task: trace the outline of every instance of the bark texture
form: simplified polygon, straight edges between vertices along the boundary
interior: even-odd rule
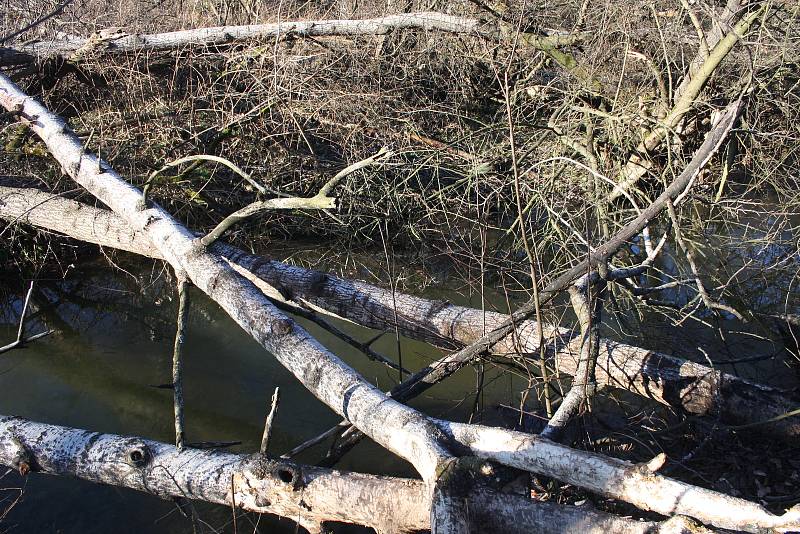
[[[559,459],[548,461],[548,449],[561,446],[525,434],[436,421],[389,398],[324,348],[296,324],[277,310],[257,287],[235,273],[225,261],[198,244],[198,240],[159,206],[145,204],[139,191],[125,182],[105,162],[88,153],[62,120],[25,95],[5,77],[0,74],[0,105],[22,118],[43,140],[66,172],[123,218],[131,227],[142,232],[175,269],[187,273],[196,286],[218,303],[240,326],[269,351],[315,395],[376,442],[412,463],[423,477],[428,497],[453,457],[454,439],[477,456],[490,457],[512,467],[536,465],[530,459],[531,444],[535,443],[537,463],[542,470],[559,470]],[[781,516],[773,516],[754,504],[711,491],[684,485],[684,489],[702,495],[707,508],[685,505],[700,520],[728,528],[758,532],[768,529],[789,530],[800,528],[800,509]],[[669,489],[675,481],[652,473],[652,490]],[[630,494],[617,488],[604,486],[605,490],[618,492],[621,498],[648,501],[649,494]],[[446,523],[441,532],[462,532],[468,527],[463,521]],[[150,452],[143,449],[129,452],[130,463],[142,463]],[[618,461],[595,455],[592,460],[613,466]],[[669,513],[682,513],[679,499]],[[745,517],[735,511],[736,507],[751,512]],[[596,483],[590,479],[579,481],[585,487]]]
[[[252,40],[272,38],[289,35],[315,37],[335,35],[383,35],[395,29],[409,29],[436,30],[459,33],[468,33],[476,31],[479,25],[479,20],[431,12],[392,15],[373,19],[299,21],[256,25],[224,26],[185,30],[155,34],[131,35],[121,32],[99,32],[88,38],[75,38],[52,41],[29,43],[13,49],[9,48],[0,49],[0,64],[4,65],[26,63],[32,60],[60,56],[71,58],[78,52],[101,51],[105,52],[166,51],[195,46],[217,46]]]
[[[579,486],[594,492],[631,503],[641,509],[654,511],[664,515],[688,515],[719,528],[752,532],[774,531],[788,532],[800,529],[800,504],[781,515],[774,515],[761,506],[751,502],[681,482],[650,471],[646,464],[640,465],[570,448],[533,435],[501,429],[441,421],[441,427],[456,441],[467,448],[475,456],[527,471],[539,473]]]
[[[121,217],[132,227],[147,235],[164,259],[178,272],[185,272],[191,281],[224,309],[233,320],[274,356],[318,398],[379,444],[410,462],[429,484],[435,479],[437,466],[450,456],[438,429],[426,416],[388,397],[319,343],[295,322],[277,309],[256,286],[238,274],[220,257],[207,251],[191,232],[180,224],[158,205],[142,203],[142,192],[127,183],[106,163],[93,154],[87,153],[79,140],[63,120],[51,113],[34,99],[27,96],[6,77],[0,73],[0,105],[20,116],[45,143],[64,171]]]
[[[72,476],[95,482],[136,489],[164,498],[181,497],[229,505],[234,494],[236,505],[246,510],[275,514],[298,521],[301,525],[311,527],[324,521],[341,521],[404,532],[429,528],[424,487],[422,482],[320,469],[284,461],[276,462],[259,454],[247,455],[186,448],[182,451],[171,445],[138,438],[99,433],[33,422],[19,418],[2,416],[0,420],[0,464],[20,468],[14,460],[22,447],[30,461],[30,470],[53,474]]]
[[[106,434],[34,422],[18,417],[0,416],[0,464],[20,470],[25,461],[30,471],[81,478],[89,481],[134,489],[165,498],[181,497],[231,506],[232,495],[239,509],[274,514],[294,520],[313,531],[326,521],[346,522],[368,526],[382,532],[410,532],[430,529],[427,490],[421,481],[330,470],[270,459],[260,454],[250,455],[187,448],[182,451],[171,445],[141,438]],[[595,533],[664,533],[681,532],[675,528],[694,524],[684,518],[675,518],[661,523],[636,521],[578,507],[536,502],[518,495],[509,495],[482,488],[469,495],[469,510],[478,530],[484,527],[494,532],[514,534],[526,532],[565,533],[577,531]]]

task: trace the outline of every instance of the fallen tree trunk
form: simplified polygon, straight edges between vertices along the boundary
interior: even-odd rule
[[[720,507],[720,498],[724,503],[726,498],[717,493],[648,472],[643,466],[579,451],[525,434],[498,429],[439,421],[438,425],[457,443],[481,457],[562,480],[599,494],[629,502],[641,508],[669,515],[676,512],[702,518],[724,528],[741,527],[742,517],[768,527],[791,524],[792,517],[773,516],[758,506],[736,498]],[[53,224],[57,220],[64,228],[71,228],[74,234],[93,238],[88,240],[113,243],[116,234],[121,237],[121,247],[133,252],[144,253],[150,245],[112,213],[58,197],[47,193],[9,188],[0,188],[0,215],[9,219],[7,208],[26,206],[31,209],[19,211],[24,221],[43,226],[42,214]],[[92,236],[96,231],[107,237]],[[738,512],[741,517],[732,516],[732,511]],[[716,513],[714,520],[708,516]],[[45,209],[50,204],[52,209]]]
[[[297,21],[255,25],[211,27],[145,35],[131,35],[116,31],[111,32],[101,31],[88,38],[76,38],[26,44],[16,48],[0,48],[0,66],[22,65],[49,58],[60,57],[73,61],[89,52],[95,51],[109,53],[166,51],[202,46],[218,46],[285,36],[308,37],[372,35],[384,35],[394,30],[409,29],[479,35],[485,37],[500,37],[499,29],[476,18],[461,17],[432,11],[391,15],[372,19]],[[579,34],[566,34],[544,35],[522,34],[526,45],[541,49],[549,49],[576,43],[583,37]]]
[[[277,309],[256,286],[236,273],[224,260],[206,250],[196,237],[158,205],[145,203],[140,191],[126,182],[106,163],[85,151],[80,141],[63,121],[17,88],[7,77],[0,75],[0,105],[24,118],[26,122],[44,141],[64,171],[129,223],[147,236],[176,271],[186,274],[196,286],[216,302],[249,334],[296,376],[309,391],[375,441],[410,462],[430,485],[435,482],[439,464],[452,456],[440,435],[441,431],[424,415],[389,398],[324,347],[296,323]]]
[[[259,454],[248,455],[187,448],[181,452],[174,446],[146,439],[93,432],[34,422],[17,417],[0,416],[0,464],[19,470],[75,477],[94,482],[138,490],[163,498],[186,498],[237,507],[247,511],[273,514],[293,520],[312,532],[318,531],[325,522],[344,522],[368,526],[385,533],[410,532],[429,529],[430,524],[425,487],[421,481],[330,470],[271,459]],[[542,503],[517,495],[503,494],[483,488],[469,496],[470,511],[478,530],[483,526],[495,532],[512,534],[533,532],[564,533],[579,531],[597,533],[659,533],[680,532],[686,527],[699,528],[681,516],[661,523],[622,518],[581,507]]]
[[[507,315],[454,305],[389,291],[366,283],[349,280],[256,256],[219,242],[212,247],[236,268],[256,282],[261,281],[260,288],[269,292],[275,298],[294,298],[322,311],[374,329],[383,329],[394,325],[396,304],[399,329],[403,335],[451,349],[456,344],[468,345],[490,330],[507,320]],[[624,389],[695,415],[719,417],[724,423],[749,424],[770,420],[792,411],[800,404],[800,400],[790,393],[750,382],[712,368],[675,357],[602,338],[597,368],[598,384]],[[36,190],[0,186],[0,218],[28,224],[65,234],[76,239],[163,260],[159,252],[144,234],[133,231],[127,223],[112,212]],[[573,375],[577,369],[581,343],[568,329],[548,327],[544,331],[559,372]],[[514,336],[508,336],[492,347],[495,354],[539,353],[535,321],[525,321],[517,325]],[[785,439],[800,437],[800,417],[794,416],[761,425],[757,429]]]
[[[463,442],[453,442],[451,438],[460,439],[461,433],[445,431],[461,427],[455,424],[434,420],[389,398],[322,346],[292,320],[280,313],[257,287],[234,272],[222,259],[206,250],[195,236],[157,205],[143,202],[141,192],[126,182],[101,159],[87,152],[65,122],[19,90],[7,77],[0,75],[0,105],[21,118],[43,140],[64,171],[114,210],[132,227],[142,232],[177,271],[184,273],[226,311],[242,328],[271,353],[317,397],[374,441],[409,461],[422,476],[428,494],[437,505],[432,511],[448,511],[453,508],[467,509],[464,500],[482,474],[473,472],[467,487],[451,488],[443,475],[460,453],[475,446],[471,437],[482,432],[471,424]],[[787,531],[800,528],[800,511],[795,510],[778,517],[752,503],[709,490],[698,489],[707,508],[699,508],[680,499],[673,503],[669,513],[679,515],[689,510],[698,520],[714,525],[753,532],[768,530]],[[577,462],[606,462],[612,470],[617,460],[572,449],[533,436],[492,428],[495,433],[482,442],[481,452],[506,465],[533,465],[531,454],[536,458],[536,466],[543,474],[558,473],[567,454]],[[434,534],[464,532],[471,526],[463,520],[447,521],[452,514],[437,514],[431,518]],[[629,502],[641,502],[648,497],[637,494],[641,487],[622,484],[603,489],[608,495]],[[651,489],[668,491],[677,481],[652,473]],[[535,446],[517,450],[508,448],[520,435],[535,442]],[[752,511],[744,524],[733,524],[731,518],[739,518],[736,509]],[[580,484],[593,485],[593,480],[580,480]],[[693,486],[680,483],[687,493]],[[448,499],[453,501],[447,506],[441,506]]]
[[[539,472],[538,463],[545,462],[554,478],[568,482],[582,480],[581,487],[606,496],[626,494],[626,501],[640,508],[668,515],[678,512],[693,517],[704,516],[704,521],[717,527],[731,530],[792,532],[800,526],[800,504],[780,516],[772,514],[759,505],[731,497],[720,498],[719,493],[655,474],[667,458],[656,459],[653,469],[647,464],[633,464],[621,460],[604,458],[599,455],[577,451],[529,434],[502,429],[441,421],[440,425],[446,433],[459,443],[468,447],[471,453],[479,457],[528,471]],[[547,453],[541,449],[541,443],[547,443]],[[587,481],[592,487],[586,487]]]

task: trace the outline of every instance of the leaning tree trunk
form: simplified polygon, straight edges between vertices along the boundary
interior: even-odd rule
[[[221,258],[207,251],[199,240],[158,205],[144,201],[142,192],[127,183],[106,163],[85,151],[80,141],[63,121],[17,88],[7,77],[0,75],[0,105],[22,117],[45,142],[52,154],[70,176],[127,221],[133,227],[144,233],[176,271],[186,274],[190,280],[223,308],[242,328],[271,353],[317,397],[379,444],[410,462],[432,489],[435,485],[439,466],[452,456],[438,427],[424,415],[388,397],[320,344],[295,322],[277,309],[256,286],[238,274]]]
[[[275,298],[290,298],[309,305],[318,310],[368,327],[381,330],[394,326],[396,316],[400,332],[409,337],[444,347],[472,343],[487,331],[507,320],[508,315],[454,305],[443,301],[433,301],[398,292],[394,293],[372,285],[294,266],[247,253],[229,245],[218,242],[211,248]],[[695,415],[719,417],[723,423],[746,424],[775,420],[753,428],[777,438],[793,440],[800,436],[800,416],[775,419],[795,409],[800,402],[797,394],[754,383],[694,362],[602,338],[597,368],[597,384],[623,389]],[[21,222],[65,234],[76,239],[156,258],[164,259],[144,233],[135,231],[116,214],[41,191],[0,186],[0,218]],[[572,376],[577,371],[581,342],[568,329],[546,326],[544,331],[558,371]],[[536,322],[525,321],[517,325],[514,336],[508,336],[492,347],[495,354],[539,354]]]

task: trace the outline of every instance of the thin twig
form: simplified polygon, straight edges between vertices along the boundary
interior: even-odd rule
[[[51,18],[60,14],[65,8],[71,4],[74,0],[66,0],[59,4],[55,9],[32,22],[26,25],[22,28],[12,33],[2,37],[0,37],[0,44],[4,44],[8,41],[26,32]]]
[[[226,217],[210,232],[199,241],[207,248],[218,239],[229,229],[236,224],[264,211],[271,210],[287,210],[302,209],[321,210],[334,209],[336,205],[336,198],[328,196],[331,191],[343,178],[357,170],[393,155],[393,152],[384,147],[375,155],[353,164],[347,167],[338,173],[325,184],[320,189],[313,197],[295,197],[277,198],[254,202]],[[143,197],[146,193],[147,184],[143,190]]]
[[[399,369],[399,381],[402,382],[404,378],[404,370],[402,366],[402,353],[398,314],[396,296],[396,288],[397,282],[395,278],[393,256],[390,260],[388,245],[388,221],[385,221],[385,227],[386,236],[384,236],[384,228],[378,223],[378,227],[383,246],[386,261],[392,300],[392,309],[394,317],[394,322],[395,338]]]
[[[183,450],[185,438],[184,423],[184,403],[182,387],[182,357],[189,306],[188,288],[189,282],[185,274],[178,274],[178,287],[179,305],[177,323],[177,329],[174,343],[172,377],[174,405],[175,438],[177,450]]]
[[[17,336],[15,341],[0,348],[0,354],[4,353],[46,336],[54,332],[52,330],[48,330],[26,338],[24,338],[26,317],[29,304],[34,287],[35,282],[31,281],[23,303],[18,329]]]
[[[321,187],[317,195],[324,197],[328,196],[335,186],[345,177],[360,169],[371,165],[390,157],[395,153],[387,147],[384,146],[374,155],[352,164],[339,172],[325,184]]]
[[[296,456],[302,452],[326,440],[335,435],[343,432],[350,428],[350,423],[347,421],[342,421],[337,425],[329,429],[321,434],[302,443],[294,448],[290,451],[282,455],[281,458],[288,459]]]
[[[266,194],[267,190],[257,182],[247,173],[233,163],[226,159],[218,156],[208,155],[193,155],[177,159],[164,165],[164,166],[150,174],[142,189],[142,205],[145,205],[148,194],[154,183],[156,177],[169,169],[180,165],[184,163],[200,161],[209,161],[223,164],[247,181],[251,185],[261,194]]]
[[[235,479],[234,474],[231,474],[231,504],[232,516],[233,530],[234,534],[238,534],[237,519],[236,508],[235,485]]]
[[[277,410],[280,398],[279,387],[276,387],[272,396],[270,410],[266,419],[265,425],[260,448],[260,453],[265,456],[268,452],[268,449],[273,427],[273,423]]]
[[[336,326],[313,311],[293,302],[277,300],[268,296],[271,302],[277,307],[283,311],[299,316],[315,323],[329,332],[360,351],[371,360],[379,362],[395,370],[401,371],[410,375],[410,371],[374,350],[371,347],[378,339],[387,333],[387,331],[382,331],[363,343],[357,340]]]

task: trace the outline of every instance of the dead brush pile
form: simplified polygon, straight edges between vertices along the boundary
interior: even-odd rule
[[[653,186],[677,170],[702,138],[714,108],[747,91],[748,135],[737,136],[721,189],[728,195],[765,186],[788,192],[797,163],[786,137],[796,135],[791,126],[797,97],[797,13],[785,5],[738,3],[735,15],[726,15],[724,7],[704,4],[687,9],[665,2],[648,6],[514,5],[484,6],[449,4],[446,11],[498,24],[502,30],[494,39],[432,31],[397,31],[377,36],[303,38],[291,35],[222,48],[192,48],[164,54],[146,52],[124,55],[92,54],[76,68],[62,68],[42,78],[22,78],[57,111],[70,117],[75,129],[139,184],[163,164],[191,154],[224,156],[274,190],[291,194],[310,193],[335,171],[388,145],[398,154],[377,171],[361,173],[342,184],[340,217],[268,217],[260,232],[372,238],[377,220],[388,221],[405,244],[431,239],[453,243],[446,233],[455,232],[457,246],[473,251],[474,232],[463,229],[479,216],[510,236],[499,248],[513,247],[517,231],[506,232],[522,203],[526,225],[552,254],[584,248],[572,232],[543,222],[569,218],[582,235],[587,224],[611,227],[631,214],[630,202],[596,202],[607,195],[644,136],[672,111],[693,59],[744,12],[761,9],[748,28],[745,36],[708,76],[691,107],[658,146],[644,154],[653,160],[636,201],[645,204]],[[83,35],[116,25],[128,32],[159,32],[185,27],[341,16],[360,18],[391,12],[382,6],[359,6],[355,13],[347,13],[347,6],[267,6],[259,3],[175,5],[162,1],[154,11],[138,1],[112,11],[99,3],[73,6],[36,28],[39,40],[59,35]],[[253,196],[226,168],[203,163],[161,182],[153,194],[203,225],[212,223]],[[533,35],[561,33],[575,37],[574,45],[543,51],[527,44],[520,31]],[[711,179],[702,190],[715,198],[720,180]],[[512,185],[515,168],[519,178],[519,199]],[[5,25],[20,26],[9,9]],[[513,131],[515,155],[511,155],[510,127]]]
[[[273,238],[310,238],[349,249],[376,244],[446,259],[474,294],[501,287],[510,308],[583,259],[646,209],[687,165],[724,108],[741,99],[736,127],[682,196],[649,222],[649,227],[610,259],[610,269],[647,263],[646,271],[609,285],[602,335],[667,352],[677,347],[697,361],[787,389],[797,388],[800,238],[800,9],[791,2],[734,0],[719,2],[657,1],[648,3],[530,2],[407,4],[289,3],[184,1],[142,2],[68,4],[28,32],[13,34],[31,20],[23,0],[8,0],[13,6],[2,14],[4,46],[24,50],[27,41],[85,37],[113,27],[130,35],[190,28],[320,19],[360,19],[429,10],[478,22],[468,30],[394,29],[388,32],[311,36],[291,31],[265,38],[118,53],[111,47],[81,47],[77,53],[7,67],[12,76],[53,111],[67,118],[83,140],[137,187],[150,183],[149,196],[193,229],[204,231],[257,198],[313,195],[339,171],[388,147],[392,155],[345,177],[336,187],[337,210],[270,212],[237,227],[225,239],[254,248]],[[624,422],[612,438],[592,439],[590,424],[570,438],[589,448],[648,459],[664,447],[680,460],[674,470],[701,483],[717,476],[716,488],[776,506],[796,501],[797,462],[779,445],[757,449],[747,436],[670,413],[642,410],[622,394],[603,401],[620,409]],[[51,166],[46,150],[25,128],[10,123],[0,130],[6,179],[82,198]],[[740,477],[718,448],[734,435],[742,455],[771,455],[770,469]],[[530,361],[509,363],[514,372],[525,373],[538,393],[548,389]],[[565,300],[541,312],[548,322],[559,325],[569,306]],[[546,489],[567,501],[568,487]],[[165,169],[171,162],[200,155],[218,159],[193,159]]]

